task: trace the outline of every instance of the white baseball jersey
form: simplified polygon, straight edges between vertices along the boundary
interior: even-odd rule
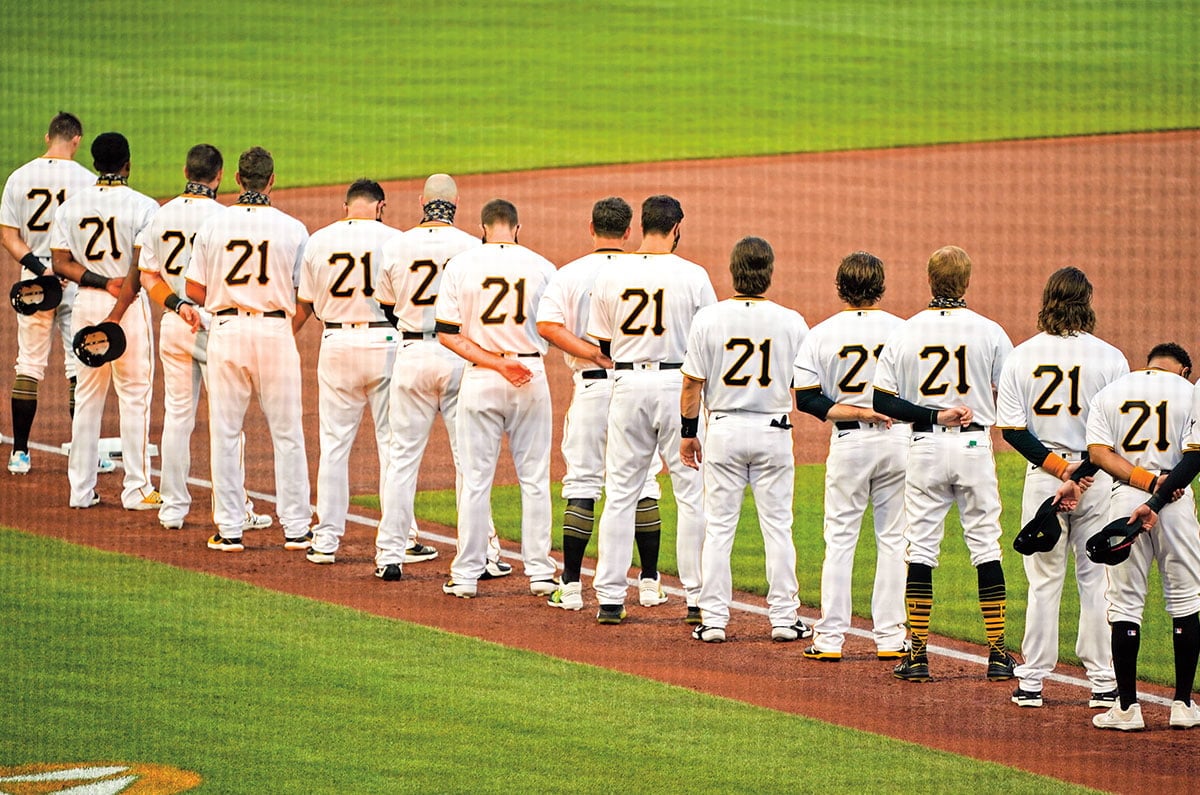
[[[585,255],[565,265],[559,269],[551,280],[539,305],[537,321],[560,324],[577,337],[593,343],[598,342],[587,334],[592,290],[598,275],[624,253],[619,250],[600,250]],[[564,352],[564,361],[575,372],[596,368],[591,361],[580,359]]]
[[[703,391],[705,405],[711,413],[740,411],[768,414],[786,414],[792,409],[792,368],[802,341],[808,332],[808,326],[800,314],[764,298],[736,297],[698,310],[692,322],[682,369],[684,375],[704,382]]]
[[[1138,369],[1104,387],[1092,400],[1086,427],[1086,441],[1088,445],[1104,445],[1135,465],[1155,473],[1175,467],[1181,457],[1184,438],[1190,427],[1194,386],[1186,379],[1176,374],[1154,369]]]
[[[597,278],[593,291],[592,308],[586,332],[595,339],[610,341],[611,359],[620,362],[660,362],[681,363],[687,346],[687,335],[693,316],[701,308],[717,301],[707,272],[700,266],[673,254],[650,254],[636,253],[618,256]]]
[[[919,405],[940,410],[966,404],[973,410],[975,423],[987,427],[995,424],[996,410],[993,388],[998,383],[1004,360],[1012,349],[1010,340],[998,324],[966,308],[929,308],[909,319],[889,338],[879,359],[873,387]]]
[[[298,284],[303,247],[308,237],[307,230],[300,221],[271,206],[238,204],[225,208],[208,219],[195,236],[192,257],[187,272],[187,279],[207,288],[205,308],[212,313],[231,308],[263,313],[282,310],[290,317],[295,312],[295,291]]]
[[[855,308],[842,311],[812,328],[804,340],[796,359],[793,374],[793,383],[796,390],[818,388],[831,401],[864,408],[872,408],[871,386],[874,380],[877,363],[887,338],[905,322],[889,312],[874,308]]]
[[[316,314],[322,321],[348,324],[387,322],[375,295],[384,258],[383,249],[386,242],[400,232],[378,221],[363,219],[344,219],[315,232],[304,246],[298,299],[312,304]]]
[[[102,276],[122,279],[128,274],[138,234],[148,225],[160,206],[155,200],[124,185],[95,185],[77,192],[57,209],[50,248],[69,251],[76,262]]]
[[[997,425],[1002,428],[1026,429],[1049,449],[1081,452],[1086,449],[1085,432],[1090,400],[1101,388],[1129,372],[1127,361],[1118,349],[1094,336],[1084,333],[1068,336],[1041,333],[1018,345],[1008,358],[1004,366],[998,388],[998,410]]]
[[[433,332],[435,324],[434,306],[439,293],[443,272],[448,261],[457,254],[482,245],[481,240],[451,225],[437,222],[427,222],[394,237],[383,247],[384,258],[382,276],[378,283],[376,297],[380,303],[394,305],[398,330],[414,333]]]
[[[19,229],[21,237],[35,254],[48,264],[50,259],[51,241],[50,233],[56,210],[71,196],[95,184],[96,176],[73,160],[48,157],[40,157],[20,167],[9,176],[0,199],[0,225]]]
[[[191,261],[193,240],[198,230],[209,217],[224,209],[217,201],[201,195],[185,194],[176,197],[158,209],[151,221],[138,237],[137,243],[142,249],[139,265],[140,270],[159,274],[177,296],[186,298],[186,274],[188,265]]]
[[[447,264],[435,306],[436,322],[458,327],[460,332],[485,349],[496,353],[546,353],[547,345],[536,330],[536,309],[548,282],[555,272],[553,264],[533,251],[514,243],[488,243],[457,255]]]

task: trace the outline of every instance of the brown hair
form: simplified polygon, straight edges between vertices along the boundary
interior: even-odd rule
[[[1091,304],[1093,287],[1083,271],[1074,267],[1067,267],[1054,272],[1048,279],[1043,292],[1042,305],[1038,315],[1038,329],[1053,335],[1064,336],[1080,332],[1093,333],[1097,318]]]
[[[961,299],[969,285],[972,262],[964,250],[955,246],[946,246],[937,250],[930,256],[927,267],[931,293],[936,298]]]
[[[223,167],[223,157],[217,148],[208,144],[199,144],[192,147],[188,152],[185,165],[185,173],[188,179],[195,182],[207,183],[214,180]]]
[[[483,206],[481,213],[481,224],[486,227],[499,222],[504,224],[511,228],[515,228],[519,224],[517,209],[511,202],[503,199],[493,199]]]
[[[82,122],[75,115],[61,110],[50,122],[47,134],[51,140],[58,140],[69,141],[77,137],[81,137],[83,132]]]
[[[852,307],[868,307],[877,303],[884,294],[884,267],[881,260],[870,252],[858,251],[845,257],[840,263],[835,280],[838,295],[841,300]]]
[[[772,248],[768,242],[758,237],[745,237],[736,243],[731,252],[730,267],[734,289],[740,295],[758,296],[763,294],[770,287],[775,256]]]
[[[238,163],[238,173],[241,178],[241,187],[251,191],[261,191],[266,188],[274,172],[274,162],[271,153],[262,147],[252,147],[241,154]]]

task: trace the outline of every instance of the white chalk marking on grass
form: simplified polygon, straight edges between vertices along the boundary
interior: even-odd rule
[[[930,653],[963,662],[986,665],[987,657],[975,653],[964,652],[931,643],[927,648]],[[1048,681],[1085,688],[1090,691],[1091,685],[1086,679],[1052,672],[1045,677]],[[734,600],[730,608],[762,617],[768,617],[768,610],[764,607]],[[1173,699],[1146,693],[1139,693],[1139,700],[1164,706],[1171,706]],[[455,538],[424,530],[420,530],[423,537],[451,546],[457,545]],[[348,513],[346,521],[365,526],[377,526],[378,519]],[[64,455],[58,447],[31,442],[29,448],[58,455]],[[871,632],[850,626],[846,633],[863,639],[874,639]],[[248,491],[248,495],[254,499],[275,503],[274,495],[260,492]],[[210,481],[189,476],[188,484],[211,490],[212,485]],[[663,584],[663,589],[667,594],[681,598],[686,597],[683,589]],[[519,553],[502,550],[502,556],[518,563],[522,559]],[[800,616],[811,627],[817,619],[808,616]],[[627,578],[627,584],[635,588],[639,582],[633,578]],[[11,438],[0,435],[0,443],[11,444]],[[582,573],[594,576],[594,570],[583,568]],[[161,475],[160,470],[152,470],[153,475]]]

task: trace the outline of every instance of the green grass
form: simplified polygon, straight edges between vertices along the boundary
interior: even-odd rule
[[[133,144],[135,186],[156,196],[177,192],[184,152],[203,140],[221,147],[229,162],[248,145],[263,144],[276,154],[281,187],[348,182],[364,174],[382,178],[423,175],[433,170],[468,173],[586,164],[811,151],[1198,126],[1200,109],[1194,44],[1200,36],[1200,18],[1191,2],[1104,2],[1100,0],[955,2],[950,0],[755,3],[744,0],[652,0],[595,4],[519,0],[494,8],[466,4],[262,2],[249,6],[227,0],[149,4],[123,0],[31,4],[0,19],[6,50],[4,79],[0,91],[0,172],[40,153],[41,137],[53,112],[66,107],[83,117],[87,139],[104,130],[121,129]]]
[[[956,511],[950,511],[940,564],[934,575],[935,601],[930,630],[941,635],[983,643],[983,627],[978,605],[975,569],[971,566]],[[821,567],[824,553],[822,532],[824,465],[808,465],[796,467],[794,536],[797,548],[801,600],[808,615],[819,612]],[[1027,583],[1020,555],[1012,550],[1010,543],[1020,529],[1020,508],[1025,462],[1017,453],[999,453],[996,457],[1002,497],[1003,559],[1008,595],[1007,637],[1010,647],[1018,650],[1024,633]],[[1162,684],[1174,684],[1171,622],[1165,611],[1158,571],[1152,570],[1139,659],[1139,678]],[[753,499],[747,490],[732,559],[734,588],[762,595],[766,593],[762,540],[757,523]],[[853,578],[853,607],[856,615],[869,617],[875,558],[872,526],[869,515],[860,536]],[[1074,649],[1079,606],[1072,563],[1064,586],[1061,613],[1060,660],[1078,664]],[[518,540],[520,523],[519,486],[496,486],[492,493],[495,524],[502,537]],[[416,502],[417,518],[453,527],[456,523],[453,491],[420,492]],[[669,478],[660,476],[663,487],[662,512],[664,529],[660,568],[677,574],[674,545],[675,510]],[[564,504],[554,486],[555,548],[561,548],[560,523]],[[375,497],[357,497],[356,503],[377,508]],[[595,542],[588,551],[595,555]]]
[[[981,780],[1006,792],[1080,791],[1027,773],[673,687],[158,564],[0,528],[0,610],[6,630],[0,650],[0,765],[107,760],[164,764],[198,772],[211,792],[612,792],[626,787],[635,759],[639,789],[656,792],[739,792],[792,791],[799,777],[820,766],[823,785],[836,791],[917,790],[971,791]],[[703,749],[721,749],[721,764],[702,764]]]

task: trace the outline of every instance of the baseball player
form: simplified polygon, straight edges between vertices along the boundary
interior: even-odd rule
[[[50,246],[55,274],[79,284],[72,310],[72,332],[103,322],[119,322],[126,339],[126,350],[120,358],[96,368],[79,367],[68,469],[71,508],[87,508],[100,502],[95,490],[98,449],[104,405],[111,380],[118,399],[124,476],[121,502],[127,510],[158,510],[162,500],[149,479],[148,434],[153,364],[149,303],[139,287],[137,236],[158,209],[158,202],[126,186],[130,170],[130,149],[126,137],[112,131],[98,136],[91,145],[94,166],[100,175],[95,185],[76,192],[57,208]]]
[[[385,246],[376,295],[385,312],[391,312],[401,336],[392,375],[389,407],[390,447],[381,518],[376,537],[376,576],[390,582],[401,578],[403,564],[435,559],[439,553],[433,547],[419,543],[413,509],[419,469],[435,416],[441,411],[456,472],[456,493],[461,494],[462,469],[456,431],[458,396],[466,360],[437,342],[434,308],[445,266],[458,253],[481,246],[479,239],[453,226],[458,200],[457,184],[447,173],[428,176],[419,200],[424,214],[419,225],[390,239]],[[500,560],[501,549],[489,511],[487,560],[481,580],[510,575],[512,566]]]
[[[1086,429],[1089,457],[1114,479],[1108,515],[1110,521],[1130,515],[1154,529],[1135,540],[1128,559],[1107,569],[1107,617],[1111,627],[1111,647],[1119,700],[1107,711],[1092,717],[1096,728],[1135,731],[1145,727],[1136,689],[1137,664],[1142,620],[1151,562],[1158,564],[1166,609],[1172,620],[1176,682],[1169,726],[1184,729],[1200,725],[1200,709],[1192,698],[1197,661],[1200,656],[1200,525],[1197,521],[1189,474],[1163,479],[1159,473],[1179,466],[1186,448],[1199,449],[1200,440],[1195,427],[1196,392],[1189,380],[1192,363],[1187,351],[1172,342],[1151,349],[1145,369],[1135,371],[1106,386],[1092,399]],[[1184,489],[1174,502],[1166,503],[1161,496],[1169,488]],[[1149,506],[1141,504],[1156,485],[1160,488]]]
[[[637,253],[618,257],[596,277],[587,332],[615,363],[605,461],[607,502],[599,524],[599,547],[594,586],[600,606],[596,621],[603,624],[619,624],[625,617],[626,580],[636,539],[641,566],[638,601],[648,608],[667,601],[661,589],[657,567],[660,533],[652,530],[638,533],[635,523],[637,504],[657,451],[669,465],[678,510],[677,555],[680,577],[686,592],[687,623],[699,625],[700,555],[704,539],[703,482],[699,472],[685,466],[678,454],[680,435],[678,404],[688,329],[697,310],[717,301],[706,270],[672,253],[678,245],[683,212],[679,202],[671,196],[657,195],[644,200],[641,210],[642,242]]]
[[[192,240],[201,223],[221,208],[215,197],[223,175],[223,157],[212,145],[200,144],[189,149],[184,170],[187,182],[183,193],[162,206],[138,236],[140,280],[150,299],[163,307],[158,346],[164,381],[164,418],[162,434],[159,523],[166,529],[181,529],[192,504],[186,481],[190,471],[190,442],[204,374],[210,317],[187,301],[185,272],[191,257]],[[252,502],[247,498],[244,529],[257,529],[271,525],[271,516],[254,513]]]
[[[537,306],[555,267],[550,262],[516,242],[520,226],[516,209],[509,201],[494,199],[482,208],[483,245],[458,254],[447,264],[434,308],[439,342],[470,363],[461,376],[456,428],[462,472],[457,553],[442,591],[463,598],[474,597],[486,567],[491,511],[491,489],[502,436],[507,434],[521,491],[522,511],[521,546],[525,572],[533,595],[549,596],[557,589],[555,561],[551,558],[549,463],[551,436],[551,404],[542,358],[547,346],[536,330]]]
[[[381,221],[386,199],[381,185],[365,178],[352,184],[346,193],[345,218],[313,233],[305,245],[293,329],[297,332],[314,312],[324,325],[318,362],[320,449],[317,485],[317,522],[306,558],[312,563],[332,563],[344,532],[349,503],[349,455],[365,409],[370,410],[374,426],[380,475],[380,495],[384,492],[390,438],[388,409],[389,389],[396,348],[396,329],[375,297],[385,243],[400,232]]]
[[[1086,450],[1085,435],[1090,399],[1104,386],[1129,372],[1127,360],[1119,350],[1092,335],[1097,320],[1091,305],[1092,285],[1081,270],[1069,266],[1053,273],[1046,284],[1037,323],[1041,333],[1017,346],[1005,362],[998,389],[997,422],[1005,439],[1028,460],[1022,503],[1022,524],[1030,521],[1046,498],[1051,497],[1079,466]],[[1092,690],[1089,706],[1108,709],[1116,699],[1109,634],[1104,613],[1105,568],[1090,561],[1085,554],[1086,540],[1108,523],[1110,478],[1101,471],[1072,512],[1060,514],[1063,538],[1051,551],[1022,557],[1029,584],[1025,635],[1021,647],[1026,661],[1014,670],[1019,683],[1011,700],[1021,707],[1041,707],[1044,681],[1058,661],[1059,608],[1069,552],[1073,550],[1080,605],[1076,651],[1084,665]]]
[[[999,325],[966,308],[963,297],[970,282],[971,262],[964,250],[949,245],[933,253],[928,262],[928,278],[933,299],[928,308],[908,320],[889,337],[879,359],[874,381],[873,408],[881,414],[912,424],[905,489],[908,541],[905,597],[911,643],[908,655],[893,670],[898,679],[921,682],[930,680],[926,647],[933,600],[933,569],[937,566],[946,515],[952,503],[957,503],[967,546],[978,575],[978,593],[989,649],[987,677],[991,682],[1012,679],[1015,661],[1007,651],[1004,637],[1006,598],[1004,575],[1000,562],[1000,502],[989,428],[995,421],[994,391],[1004,360],[1013,346]]]
[[[814,627],[814,643],[803,652],[807,658],[833,662],[840,661],[846,633],[850,626],[852,569],[863,516],[870,502],[874,519],[876,567],[871,608],[877,658],[895,661],[906,655],[904,599],[905,547],[904,482],[910,427],[872,411],[870,389],[879,355],[888,336],[903,324],[903,320],[877,307],[884,292],[884,264],[872,254],[859,251],[842,259],[834,282],[845,309],[813,328],[803,341],[793,372],[798,408],[832,424],[825,479],[824,510],[825,554],[821,577],[821,617]]]
[[[295,295],[303,247],[308,238],[304,224],[270,205],[270,193],[275,181],[273,156],[263,148],[254,147],[240,154],[236,179],[242,190],[236,203],[210,216],[196,234],[186,275],[189,296],[200,302],[213,318],[207,347],[213,515],[218,531],[206,542],[209,549],[225,552],[242,552],[245,473],[240,434],[252,391],[257,393],[274,443],[276,511],[284,531],[284,549],[306,551],[311,542],[308,472],[303,438],[300,363],[290,319],[295,311]]]
[[[52,120],[45,137],[46,153],[15,170],[6,181],[0,201],[0,241],[11,256],[21,264],[20,280],[54,273],[51,266],[51,230],[56,210],[68,197],[95,184],[95,176],[73,160],[81,140],[83,126],[75,115],[61,111]],[[13,447],[7,466],[12,474],[27,474],[31,468],[28,440],[37,409],[39,388],[49,359],[52,338],[57,330],[63,342],[66,376],[70,385],[69,404],[73,412],[78,364],[71,346],[71,312],[77,287],[74,283],[65,283],[63,297],[57,308],[28,315],[17,314],[18,354],[11,396]]]
[[[595,506],[604,484],[604,460],[613,371],[611,360],[601,353],[597,342],[586,335],[592,288],[598,274],[623,253],[623,247],[629,236],[633,209],[620,197],[608,197],[594,203],[590,227],[594,251],[562,267],[554,274],[538,307],[537,330],[548,342],[563,350],[567,366],[571,369],[574,388],[571,405],[565,416],[561,449],[566,466],[561,493],[566,503],[563,522],[563,559],[562,586],[549,598],[548,605],[575,611],[583,608],[581,577],[582,562],[595,525]],[[646,538],[662,532],[658,508],[659,486],[651,467],[637,507],[636,525]],[[645,580],[648,602],[661,603],[662,594],[658,578]]]
[[[702,576],[698,602],[703,620],[691,633],[694,639],[710,643],[725,641],[732,593],[730,558],[746,486],[753,490],[764,544],[768,594],[768,613],[774,641],[793,641],[812,636],[812,630],[800,620],[795,546],[792,537],[794,474],[790,412],[793,364],[808,327],[801,314],[763,298],[771,283],[775,253],[762,238],[745,237],[734,246],[729,260],[735,296],[697,311],[690,328],[682,370],[680,455],[683,465],[698,471],[703,464],[705,533],[702,551]],[[698,437],[701,396],[708,411],[704,450]]]

